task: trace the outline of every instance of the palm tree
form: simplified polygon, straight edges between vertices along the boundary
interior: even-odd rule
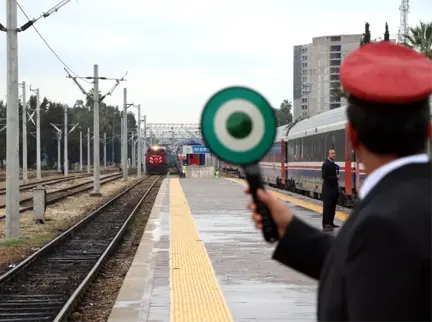
[[[409,28],[409,33],[406,35],[404,35],[405,39],[405,45],[418,51],[430,59],[432,59],[432,22],[424,23],[426,22],[421,22],[415,27]]]

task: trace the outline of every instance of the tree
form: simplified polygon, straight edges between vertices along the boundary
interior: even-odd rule
[[[284,99],[280,105],[280,108],[275,110],[276,115],[278,122],[278,126],[286,125],[287,124],[291,123],[293,119],[292,112],[292,104],[289,100],[285,99]]]
[[[370,25],[367,21],[365,24],[365,31],[362,36],[361,43],[360,41],[360,46],[362,46],[366,44],[370,43],[371,40]]]
[[[384,41],[390,41],[390,36],[389,32],[388,23],[386,23],[385,26]]]
[[[332,91],[332,95],[336,97],[344,98],[348,98],[348,93],[341,87],[337,87],[339,88],[334,88]]]
[[[420,21],[418,26],[409,28],[409,33],[406,35],[404,35],[405,41],[405,45],[410,48],[414,49],[421,53],[430,59],[432,59],[432,22],[426,23]]]
[[[69,125],[79,123],[78,127],[68,135],[68,154],[70,163],[79,162],[79,145],[80,131],[83,131],[83,160],[85,165],[87,159],[86,136],[88,127],[93,132],[93,108],[89,101],[87,102],[89,106],[72,108],[60,102],[54,102],[44,98],[41,102],[40,114],[41,132],[41,154],[47,154],[47,166],[52,167],[57,160],[57,139],[55,130],[49,123],[58,124],[62,130],[64,121],[64,109],[67,109]],[[108,139],[112,138],[114,133],[114,152],[115,160],[111,160],[113,144],[107,144],[107,161],[120,162],[120,156],[121,144],[117,137],[120,133],[121,126],[120,119],[121,114],[118,107],[110,106],[102,102],[100,104],[100,137],[103,138],[103,133],[106,133]],[[35,136],[36,128],[32,121],[28,119],[27,126],[27,152],[28,158],[27,160],[29,168],[35,168],[36,160],[36,151]],[[3,167],[3,160],[6,159],[6,130],[0,131],[0,168]],[[129,129],[136,128],[137,124],[134,114],[129,111],[127,115]],[[36,107],[36,96],[30,96],[29,101],[29,108],[33,111]],[[0,118],[6,117],[6,105],[0,100]],[[103,162],[103,144],[100,144],[100,150],[101,162]],[[22,151],[22,130],[20,125],[20,151]],[[20,101],[19,123],[21,126],[21,116],[22,106]],[[63,158],[63,140],[61,147],[61,158]],[[131,155],[131,146],[129,145],[127,154]],[[20,163],[22,166],[22,153],[20,153]],[[36,121],[34,115],[32,120]]]

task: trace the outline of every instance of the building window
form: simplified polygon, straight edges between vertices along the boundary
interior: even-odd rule
[[[341,59],[341,54],[340,52],[338,53],[330,53],[330,59]]]
[[[332,110],[340,107],[341,106],[340,103],[331,103],[330,106],[330,110]]]
[[[307,81],[307,77],[302,77],[302,82],[306,82]]]
[[[341,60],[331,60],[330,62],[330,66],[340,66],[341,62]]]
[[[340,52],[341,50],[341,45],[334,45],[330,46],[330,52]]]
[[[307,52],[307,48],[302,48],[302,53],[306,53]]]
[[[337,41],[341,41],[341,36],[331,36],[330,39],[331,42]]]
[[[341,87],[340,84],[341,83],[337,81],[335,82],[330,82],[330,88],[332,89]]]
[[[339,81],[340,77],[340,75],[338,74],[333,74],[331,75],[330,76],[330,81]]]
[[[307,62],[303,62],[302,65],[303,69],[305,67],[307,67]]]
[[[301,99],[302,103],[307,103],[308,99],[307,101],[307,97],[306,99],[305,97]]]
[[[330,68],[330,74],[339,74],[340,70],[340,67],[334,67]]]
[[[305,54],[303,57],[302,55],[302,60],[305,61],[307,61],[307,57]]]

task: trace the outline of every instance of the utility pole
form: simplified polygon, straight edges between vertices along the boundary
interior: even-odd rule
[[[22,155],[22,173],[23,183],[26,183],[28,180],[27,147],[27,110],[26,89],[26,83],[27,82],[23,81],[21,87],[22,85],[22,140],[22,144],[23,148]]]
[[[142,151],[141,132],[141,107],[139,103],[137,107],[138,109],[138,148],[137,167],[137,175],[139,179],[141,176],[142,158]]]
[[[147,151],[147,137],[146,133],[147,133],[146,115],[144,115],[144,120],[143,118],[144,126],[144,132],[143,130],[144,136],[144,145],[143,143],[144,153],[148,152]],[[143,166],[143,172],[146,173],[146,159],[144,159]]]
[[[57,150],[58,148],[57,155],[57,168],[58,172],[61,172],[61,133],[58,132],[56,133],[57,137]]]
[[[93,153],[94,160],[93,171],[94,175],[93,176],[94,186],[92,195],[98,196],[102,195],[100,193],[100,144],[99,121],[99,83],[98,66],[96,63],[94,66],[94,94],[93,100],[94,106],[94,125],[93,123],[94,131],[93,136],[94,140]]]
[[[20,233],[19,222],[19,133],[19,116],[18,93],[18,32],[23,32],[33,25],[36,21],[43,17],[47,17],[70,1],[62,1],[48,11],[42,14],[39,18],[27,21],[24,25],[18,28],[17,23],[17,0],[6,0],[6,8],[7,24],[6,29],[0,22],[0,31],[7,32],[7,108],[6,112],[7,116],[6,133],[7,138],[6,151],[6,158],[7,162],[6,173],[6,225],[5,234],[7,239],[13,239],[18,238]],[[37,169],[37,178],[41,179],[40,158],[40,140],[37,144],[39,147],[39,152],[37,160],[39,165]]]
[[[131,150],[132,156],[132,161],[131,163],[133,168],[136,167],[136,159],[135,142],[135,133],[133,130],[131,133],[131,134],[132,152]]]
[[[88,128],[87,131],[87,172],[90,173],[90,138],[91,140],[90,135],[90,128]]]
[[[68,164],[69,166],[68,159],[68,121],[67,114],[68,110],[67,106],[65,106],[64,111],[64,176],[68,176]]]
[[[111,158],[111,162],[114,167],[115,161],[114,159],[115,155],[115,130],[114,118],[114,114],[113,112],[112,119],[112,139],[111,146],[112,144]]]
[[[67,78],[71,78],[85,96],[91,100],[93,100],[94,108],[94,144],[93,148],[94,160],[94,182],[93,195],[100,195],[100,152],[99,148],[100,146],[99,123],[99,104],[103,101],[106,96],[111,95],[116,88],[125,77],[127,73],[120,79],[116,79],[104,77],[99,77],[98,69],[98,65],[94,64],[94,75],[90,77],[72,77],[66,68],[65,69],[66,73],[68,74]],[[101,97],[99,97],[99,80],[115,80],[115,84],[108,93]],[[94,89],[93,97],[90,96],[79,83],[77,79],[80,79],[78,78],[91,79],[94,81]],[[90,135],[88,135],[88,139],[90,140]],[[90,143],[88,140],[88,146]],[[89,167],[88,170],[90,172]],[[89,156],[88,159],[89,162]]]
[[[39,181],[41,178],[41,156],[40,127],[40,92],[39,88],[35,89],[32,89],[30,85],[30,91],[36,93],[36,176]]]
[[[83,153],[81,152],[83,152],[82,148],[83,150],[82,142],[83,144],[82,131],[80,131],[80,159],[79,170],[82,171],[83,171]]]
[[[106,132],[104,132],[104,149],[103,153],[104,153],[103,157],[104,163],[104,167],[106,170],[107,164],[107,146],[106,148],[107,143]]]
[[[122,140],[122,144],[123,148],[122,153],[122,158],[123,176],[123,180],[127,180],[128,179],[127,158],[127,153],[128,149],[127,142],[127,106],[127,88],[124,88],[123,97],[123,104],[124,102],[123,109],[123,117]]]
[[[6,0],[7,26],[7,85],[6,134],[6,138],[7,142],[6,147],[6,226],[5,233],[7,239],[15,239],[19,237],[20,233],[19,218],[20,220],[19,205],[19,139],[19,123],[18,86],[18,65],[17,12],[17,4],[16,0]],[[1,25],[1,30],[5,31],[3,25]]]

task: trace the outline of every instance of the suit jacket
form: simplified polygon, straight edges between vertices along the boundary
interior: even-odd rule
[[[323,190],[323,191],[327,189],[336,190],[338,187],[338,180],[337,176],[338,172],[338,166],[333,162],[328,159],[326,159],[322,165]]]
[[[273,254],[273,258],[301,272],[319,280],[318,321],[431,321],[431,227],[432,163],[423,164],[410,164],[392,171],[381,180],[358,205],[340,231],[336,238],[321,232],[298,219],[294,218]]]

